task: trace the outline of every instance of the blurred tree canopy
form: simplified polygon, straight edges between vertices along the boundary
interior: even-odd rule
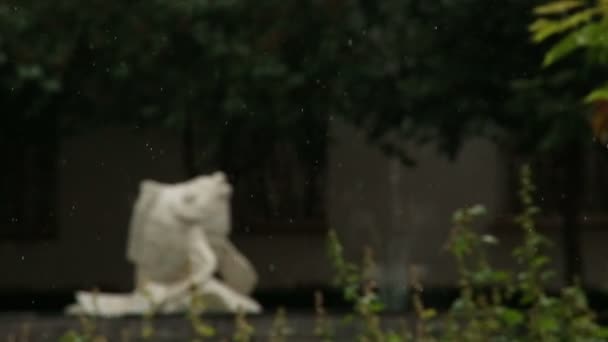
[[[574,83],[581,79],[579,71],[565,68],[546,77],[538,72],[537,62],[542,52],[528,42],[526,29],[531,5],[529,1],[510,1],[498,6],[492,2],[476,0],[428,2],[414,0],[374,2],[351,0],[315,0],[293,3],[281,1],[211,0],[92,2],[85,4],[71,0],[62,0],[49,3],[31,0],[0,4],[0,96],[10,132],[29,133],[50,127],[47,122],[56,120],[59,135],[113,122],[126,122],[136,125],[161,123],[186,129],[196,120],[203,119],[207,153],[213,154],[236,137],[256,144],[239,144],[239,149],[255,148],[258,154],[272,139],[290,139],[303,147],[326,142],[327,121],[339,116],[365,129],[370,139],[388,152],[397,153],[407,161],[402,141],[435,142],[441,151],[454,155],[465,137],[488,134],[521,150],[548,149],[581,135],[580,105]]]

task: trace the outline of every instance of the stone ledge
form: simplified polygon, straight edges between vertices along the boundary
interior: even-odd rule
[[[131,317],[111,319],[95,319],[95,325],[97,333],[107,338],[108,341],[129,341],[164,342],[173,341],[177,342],[192,341],[195,336],[190,322],[183,316],[164,316],[153,319],[154,335],[150,338],[144,340],[141,336],[144,320],[140,317]],[[78,317],[72,317],[60,315],[49,315],[29,313],[0,314],[0,339],[8,341],[40,342],[49,341],[56,341],[70,329],[81,331],[81,323]],[[314,335],[314,330],[316,318],[314,314],[305,312],[293,313],[287,312],[288,325],[291,333],[288,338],[289,342],[302,341],[316,341],[320,339]],[[205,341],[230,341],[234,331],[234,316],[230,315],[203,316],[204,321],[216,329],[217,335],[212,338],[205,339]],[[261,314],[247,317],[247,321],[254,327],[256,332],[252,341],[268,341],[274,319],[273,314]],[[355,341],[356,326],[344,324],[344,316],[335,315],[328,318],[337,332],[333,341]],[[407,316],[394,315],[385,315],[382,320],[385,327],[401,331]]]

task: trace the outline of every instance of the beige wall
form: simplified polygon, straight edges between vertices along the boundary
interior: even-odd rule
[[[330,211],[332,225],[338,227],[353,249],[362,242],[369,241],[386,265],[384,273],[393,276],[390,282],[405,285],[407,280],[405,272],[408,265],[422,265],[426,275],[424,280],[428,285],[437,286],[452,285],[454,280],[454,270],[449,257],[443,249],[450,226],[450,218],[453,211],[463,206],[482,203],[492,212],[501,212],[504,208],[503,165],[492,144],[482,141],[474,141],[465,145],[457,161],[453,163],[437,155],[431,147],[412,147],[411,151],[418,164],[415,168],[405,167],[385,156],[378,150],[367,145],[364,138],[354,129],[344,124],[335,124],[333,133],[340,138],[340,144],[332,148],[331,189]]]
[[[364,245],[372,246],[381,265],[383,279],[397,286],[405,285],[407,279],[405,269],[408,264],[422,265],[427,272],[423,280],[427,286],[451,286],[456,273],[449,257],[442,249],[448,233],[450,216],[455,208],[483,202],[493,214],[504,212],[506,196],[504,166],[493,144],[479,140],[467,143],[455,164],[440,157],[431,148],[411,148],[420,165],[416,168],[405,168],[366,144],[362,136],[347,125],[335,122],[331,130],[338,142],[329,148],[329,201],[330,225],[338,231],[346,245],[349,256],[359,258]],[[146,178],[169,182],[177,181],[183,178],[178,139],[165,131],[141,130],[132,131],[114,128],[67,140],[62,149],[59,198],[61,232],[56,240],[32,243],[0,242],[0,269],[4,270],[0,283],[0,289],[34,289],[41,290],[98,286],[102,288],[127,289],[131,287],[131,267],[125,260],[125,243],[131,206],[140,180]],[[275,235],[243,234],[234,237],[237,245],[253,262],[260,274],[262,288],[316,286],[328,283],[331,274],[325,254],[324,234]],[[606,270],[604,247],[602,242],[607,237],[605,232],[589,232],[584,235],[588,277],[597,285],[604,282]],[[517,239],[508,230],[494,231],[504,242],[504,246],[494,257],[502,264],[509,265],[507,251]],[[556,262],[561,260],[560,250],[554,250]]]

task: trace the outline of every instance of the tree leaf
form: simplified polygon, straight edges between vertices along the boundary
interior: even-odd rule
[[[586,96],[584,100],[585,103],[591,103],[602,100],[608,100],[608,85],[607,85],[600,88],[596,89]]]
[[[575,28],[591,20],[599,11],[597,8],[590,8],[575,13],[566,17],[566,18],[558,20],[550,20],[545,18],[541,18],[537,20],[530,25],[529,29],[533,34],[532,40],[535,42],[541,42],[552,36]]]
[[[504,308],[500,313],[500,317],[508,326],[512,327],[521,324],[524,320],[524,316],[520,311],[508,308]]]
[[[437,316],[437,311],[434,309],[430,308],[424,310],[421,315],[421,319],[425,320],[429,320]]]
[[[540,15],[560,14],[576,8],[582,7],[585,3],[584,1],[570,0],[564,0],[560,1],[557,1],[536,7],[533,10],[535,14]]]
[[[602,38],[605,27],[598,23],[592,23],[570,33],[553,46],[545,55],[543,65],[545,67],[549,66],[569,55],[576,50],[580,48],[592,45],[596,45],[595,41]]]

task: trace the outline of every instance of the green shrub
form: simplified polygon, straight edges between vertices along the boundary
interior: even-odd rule
[[[533,202],[534,189],[530,168],[525,166],[521,168],[520,200],[524,210],[514,219],[521,229],[524,237],[521,245],[514,249],[513,255],[519,266],[516,270],[510,271],[497,269],[492,266],[487,257],[487,250],[499,242],[495,237],[478,233],[472,226],[476,219],[485,214],[485,207],[478,205],[458,210],[452,215],[453,226],[447,248],[455,259],[459,274],[460,295],[445,314],[438,317],[436,310],[424,308],[419,292],[413,286],[413,304],[418,322],[413,329],[399,334],[391,331],[385,332],[380,327],[379,315],[383,309],[383,305],[377,297],[365,291],[365,287],[369,280],[363,278],[363,268],[344,260],[341,246],[335,231],[329,233],[329,252],[336,274],[335,283],[343,288],[345,298],[354,304],[354,312],[363,324],[359,337],[359,341],[469,341],[474,342],[499,341],[603,341],[608,339],[608,330],[597,324],[594,313],[589,308],[585,294],[578,284],[564,288],[558,296],[549,295],[545,286],[554,273],[549,267],[550,260],[545,252],[550,246],[550,241],[536,230],[535,217],[540,210]]]

